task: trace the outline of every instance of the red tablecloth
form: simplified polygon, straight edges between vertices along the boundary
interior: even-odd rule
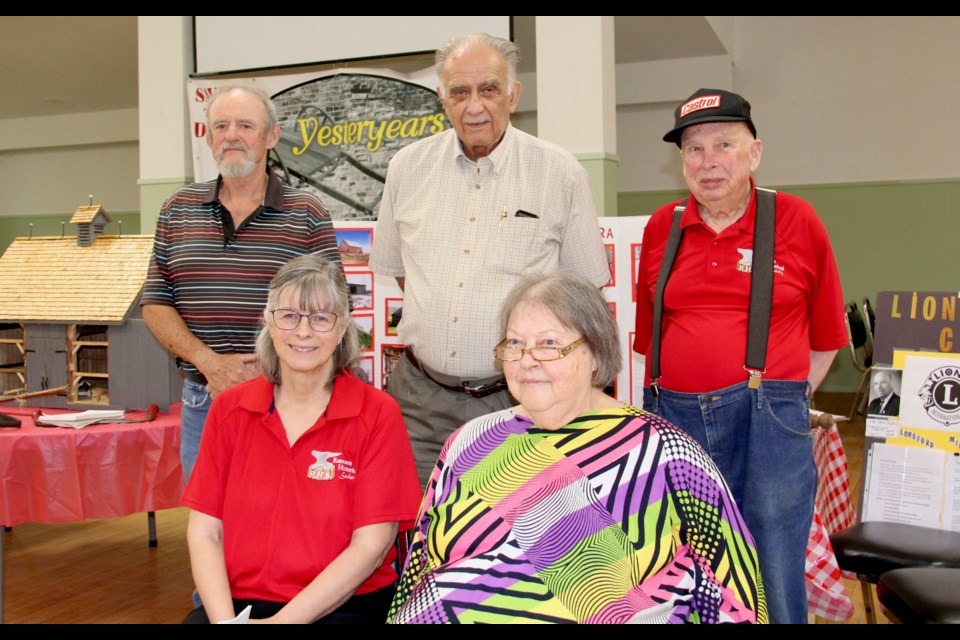
[[[36,426],[30,415],[34,409],[0,405],[0,412],[15,416],[23,422],[20,428],[0,428],[0,525],[12,526],[29,522],[58,523],[124,516],[140,512],[179,507],[184,486],[179,456],[180,434],[180,404],[175,404],[169,414],[160,414],[152,422],[92,425],[80,429]],[[127,418],[143,418],[146,412],[128,412]],[[44,409],[44,413],[64,413],[68,411]]]

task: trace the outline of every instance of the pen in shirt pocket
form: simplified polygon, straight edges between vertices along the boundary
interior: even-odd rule
[[[521,209],[519,209],[515,212],[514,217],[521,218],[527,218],[538,219],[537,215],[531,213]],[[509,210],[506,208],[504,208],[500,216],[498,224],[498,233],[502,231],[503,222],[509,214]]]

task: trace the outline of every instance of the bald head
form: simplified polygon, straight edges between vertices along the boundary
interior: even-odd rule
[[[885,397],[891,394],[893,390],[893,378],[892,373],[880,370],[875,374],[873,383],[879,397]]]

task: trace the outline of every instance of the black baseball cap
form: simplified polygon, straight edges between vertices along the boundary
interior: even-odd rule
[[[717,89],[701,88],[679,105],[675,111],[675,126],[663,136],[663,141],[675,143],[679,147],[683,129],[693,125],[714,122],[743,121],[747,125],[754,137],[756,137],[756,129],[751,117],[751,107],[749,102],[740,95],[727,91]]]

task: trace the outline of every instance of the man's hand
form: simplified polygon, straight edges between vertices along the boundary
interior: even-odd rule
[[[253,378],[261,373],[254,354],[230,354],[224,355],[211,352],[200,361],[193,364],[203,373],[207,380],[206,389],[213,399],[225,389]]]

